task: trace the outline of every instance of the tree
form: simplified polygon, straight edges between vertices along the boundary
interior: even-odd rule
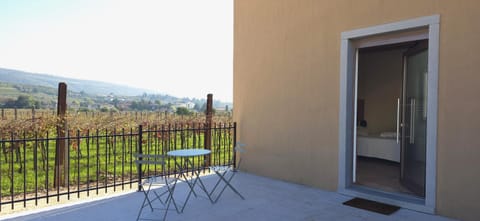
[[[110,109],[107,107],[101,107],[100,110],[102,112],[108,112]]]
[[[11,99],[7,99],[2,107],[7,108],[14,108],[15,106],[14,107],[15,103],[15,100]]]
[[[4,107],[7,108],[30,108],[34,106],[35,104],[35,102],[32,97],[25,95],[21,95],[19,96],[18,96],[17,100],[10,100],[5,103]]]
[[[120,102],[121,101],[117,98],[115,98],[112,100],[112,104],[113,104],[115,108],[119,108],[119,106],[118,106]]]
[[[29,108],[33,106],[34,104],[34,100],[29,96],[24,95],[20,95],[17,99],[16,103],[16,107],[19,108]]]
[[[34,102],[33,108],[34,107],[37,109],[43,109],[45,105],[41,102],[37,100],[35,101]]]
[[[179,115],[190,115],[192,113],[188,108],[184,107],[178,107],[176,110],[176,114]]]
[[[130,105],[130,108],[134,110],[137,110],[139,107],[139,105],[137,101],[132,101]]]
[[[95,103],[92,99],[88,98],[84,98],[86,99],[82,99],[84,100],[80,102],[80,107],[88,108],[89,106],[95,104]]]

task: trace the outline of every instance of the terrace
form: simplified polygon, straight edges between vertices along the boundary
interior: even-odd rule
[[[178,214],[173,211],[168,213],[167,220],[173,221],[178,220],[301,220],[309,221],[318,220],[451,220],[447,218],[421,213],[405,209],[401,209],[388,216],[343,205],[341,204],[351,198],[334,192],[325,191],[301,185],[294,184],[242,172],[235,177],[233,182],[247,199],[241,199],[231,191],[227,189],[221,199],[215,204],[211,204],[208,199],[200,197],[192,198],[188,203],[184,213]],[[143,193],[132,191],[127,193],[118,194],[107,198],[72,203],[3,216],[0,220],[83,220],[114,220],[118,221],[125,220],[135,220],[137,212],[143,198]],[[182,197],[181,194],[187,192],[185,183],[179,183],[175,191],[176,197]],[[202,177],[206,184],[207,188],[212,186],[216,180],[211,174]],[[153,217],[161,217],[161,210],[150,214]],[[145,214],[150,213],[146,210]]]
[[[1,140],[1,145],[4,149],[18,144],[17,152],[10,151],[1,155],[2,183],[5,189],[1,192],[2,216],[0,220],[135,220],[138,210],[143,199],[143,194],[137,191],[138,177],[165,175],[176,172],[171,161],[165,168],[154,168],[143,165],[141,172],[135,164],[133,154],[137,152],[150,153],[164,153],[169,150],[197,147],[201,148],[209,146],[212,151],[209,163],[213,165],[228,165],[232,163],[228,160],[233,156],[233,145],[236,141],[236,123],[214,123],[208,125],[192,123],[167,125],[144,128],[140,126],[135,130],[113,130],[98,131],[82,135],[79,131],[72,133],[61,139],[55,137],[37,138],[21,137]],[[234,179],[234,183],[246,198],[244,201],[228,189],[217,203],[212,205],[206,197],[190,198],[184,213],[169,212],[166,220],[450,220],[443,217],[402,209],[388,216],[343,205],[351,197],[306,186],[281,181],[242,172]],[[66,161],[70,167],[66,171],[66,187],[60,188],[54,184],[55,147],[57,142],[66,142],[69,152]],[[184,199],[187,192],[186,183],[178,183],[174,198]],[[214,175],[205,174],[203,178],[209,190],[217,180]],[[153,218],[162,216],[162,212],[149,213],[148,209],[143,214]],[[41,143],[45,143],[44,150],[46,158],[40,158]],[[256,148],[251,148],[248,153],[254,153]],[[72,144],[76,144],[76,150],[72,149]],[[16,155],[20,157],[18,161],[14,160]],[[198,165],[206,168],[208,165]]]

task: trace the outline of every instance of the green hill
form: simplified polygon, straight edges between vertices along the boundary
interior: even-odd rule
[[[68,99],[69,107],[78,108],[98,109],[102,107],[110,107],[114,106],[120,109],[127,109],[134,103],[146,104],[144,108],[151,110],[153,109],[160,110],[183,103],[192,102],[201,106],[205,104],[205,99],[201,99],[179,98],[165,94],[160,94],[147,90],[109,83],[96,81],[75,79],[43,74],[37,74],[10,69],[0,68],[0,107],[15,106],[19,106],[12,104],[21,96],[25,96],[30,98],[37,108],[55,108],[57,100],[58,83],[63,82],[67,83],[68,93]],[[224,110],[227,105],[230,109],[234,106],[229,102],[223,102],[218,100],[214,100],[214,107]]]
[[[60,77],[51,75],[43,74],[32,73],[16,70],[10,69],[0,68],[0,82],[15,84],[30,85],[57,88],[59,82],[63,82],[67,83],[69,90],[76,92],[80,92],[82,91],[89,94],[98,95],[107,95],[112,93],[118,95],[131,96],[135,96],[140,95],[144,93],[152,93],[152,91],[121,85],[97,81],[75,79],[71,78]]]

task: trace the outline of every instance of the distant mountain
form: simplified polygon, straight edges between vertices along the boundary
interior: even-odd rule
[[[8,83],[40,86],[57,88],[59,82],[65,82],[69,90],[76,92],[84,92],[89,94],[98,95],[107,95],[111,93],[117,95],[132,96],[136,96],[140,95],[144,93],[155,93],[149,90],[148,90],[121,85],[116,84],[97,81],[75,79],[43,74],[32,73],[16,70],[10,69],[0,68],[0,82],[4,82]]]
[[[149,90],[137,88],[116,84],[97,81],[68,78],[44,74],[40,74],[4,68],[0,68],[0,102],[10,99],[15,99],[21,94],[33,95],[38,100],[49,102],[55,102],[58,85],[59,82],[66,82],[70,98],[85,96],[92,98],[96,96],[105,96],[113,94],[117,97],[127,96],[131,99],[136,99],[159,100],[163,103],[168,104],[174,104],[192,102],[196,104],[201,105],[205,103],[207,99],[189,98],[180,98],[166,94],[161,94]],[[223,110],[228,106],[229,110],[233,108],[232,102],[225,102],[218,100],[213,101],[214,108]],[[148,97],[144,96],[148,93]]]

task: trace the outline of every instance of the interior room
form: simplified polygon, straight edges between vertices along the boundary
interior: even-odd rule
[[[406,194],[417,195],[403,185],[400,178],[402,153],[401,142],[400,136],[401,132],[398,128],[398,121],[401,117],[400,111],[401,105],[402,90],[404,78],[404,54],[411,48],[418,44],[418,42],[407,42],[403,43],[365,48],[360,49],[358,55],[357,111],[356,162],[355,184],[360,185],[382,191]]]

